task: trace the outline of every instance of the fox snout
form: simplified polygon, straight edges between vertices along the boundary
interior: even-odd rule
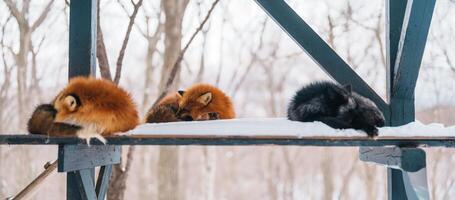
[[[382,119],[377,119],[376,124],[377,127],[383,127],[385,125],[385,121]]]

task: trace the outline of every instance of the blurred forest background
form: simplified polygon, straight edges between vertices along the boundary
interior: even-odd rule
[[[288,100],[299,87],[308,82],[329,78],[253,1],[235,0],[224,1],[182,0],[99,0],[98,53],[98,76],[114,80],[132,93],[142,114],[147,110],[162,90],[174,62],[197,28],[207,18],[205,25],[186,51],[171,89],[184,88],[196,82],[207,82],[218,86],[233,98],[238,117],[284,117]],[[128,199],[199,199],[203,200],[224,199],[263,199],[278,200],[301,199],[386,199],[386,168],[360,162],[357,148],[287,147],[283,146],[223,147],[182,146],[177,147],[139,146],[124,148],[122,165],[115,168],[108,200]],[[26,133],[25,123],[33,108],[39,103],[48,102],[67,83],[69,0],[3,0],[0,4],[0,134]],[[383,0],[348,0],[342,1],[295,0],[287,2],[385,99],[385,5]],[[416,91],[417,119],[426,123],[437,122],[447,125],[455,125],[455,93],[453,81],[455,77],[455,2],[451,0],[438,0],[436,6]],[[45,162],[56,159],[56,146],[4,146],[0,147],[0,199],[13,196],[41,172]],[[455,173],[452,169],[455,164],[454,149],[426,149],[427,155],[431,199],[455,199]],[[57,174],[52,177],[33,199],[63,199],[65,195],[65,174]],[[208,17],[207,12],[213,7],[213,11]]]

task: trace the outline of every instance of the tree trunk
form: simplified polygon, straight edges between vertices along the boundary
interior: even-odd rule
[[[23,25],[19,28],[20,32],[20,36],[19,45],[20,47],[18,52],[16,55],[15,61],[17,68],[16,72],[17,78],[17,95],[19,115],[19,125],[20,129],[23,129],[25,124],[25,119],[26,119],[25,115],[27,112],[27,108],[25,107],[26,103],[26,97],[28,93],[27,90],[27,86],[26,82],[27,78],[27,73],[28,55],[30,48],[29,43],[30,45],[30,30],[27,25]]]
[[[182,28],[182,22],[188,1],[186,0],[162,0],[161,3],[165,15],[164,32],[164,41],[165,47],[164,56],[164,60],[159,87],[160,93],[165,89],[171,70],[179,55],[181,50]],[[159,148],[158,171],[158,200],[174,200],[181,199],[178,180],[179,178],[179,148],[175,146],[162,146]],[[172,91],[177,89],[177,85],[179,81],[179,76],[180,72],[177,72],[174,81],[169,89]]]
[[[331,150],[327,149],[323,149],[323,160],[321,164],[321,170],[323,178],[323,189],[324,187],[323,194],[323,199],[326,200],[332,200],[333,198],[333,192],[334,188],[333,181],[332,162]]]

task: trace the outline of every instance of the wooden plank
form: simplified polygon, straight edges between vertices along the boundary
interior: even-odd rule
[[[112,169],[112,165],[105,165],[107,166],[102,166],[100,170],[98,175],[98,179],[96,185],[96,192],[98,200],[104,200],[105,197],[108,189],[109,181],[111,175]]]
[[[261,137],[255,136],[220,136],[214,137],[210,136],[187,136],[183,137],[164,135],[159,136],[149,135],[135,135],[133,136],[120,136],[106,137],[107,144],[112,145],[284,145],[307,146],[389,146],[432,147],[455,147],[455,137],[417,137],[413,138],[407,137],[379,137],[375,139],[371,139],[366,137],[348,137],[344,136],[334,137],[310,137],[300,138],[296,137],[266,136]],[[67,144],[85,144],[85,141],[75,137],[51,137],[36,135],[0,135],[0,144],[19,145],[53,145],[58,144],[62,145]],[[102,143],[93,141],[92,146],[104,145]]]
[[[105,145],[94,145],[88,146],[84,144],[80,144],[78,145],[59,145],[58,156],[58,172],[64,172],[73,171],[82,169],[95,168],[93,167],[108,165],[120,163],[121,151],[121,146]]]
[[[71,1],[70,4],[69,33],[69,78],[77,76],[86,76],[91,75],[95,76],[96,68],[96,24],[97,0],[79,0],[75,1]]]
[[[410,148],[388,147],[381,148],[363,148],[360,152],[360,160],[367,162],[372,162],[380,164],[385,165],[392,168],[399,169],[410,172],[416,172],[421,169],[426,167],[426,157],[425,153],[422,149],[416,148]]]
[[[351,84],[355,91],[373,100],[384,113],[385,117],[388,118],[388,106],[382,98],[372,89],[362,79],[313,29],[283,0],[255,0],[270,17],[274,19],[275,21],[307,54],[335,80],[341,84]]]

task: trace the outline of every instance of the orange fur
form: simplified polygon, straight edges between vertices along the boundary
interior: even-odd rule
[[[177,92],[173,92],[171,93],[170,93],[161,99],[158,103],[158,105],[168,105],[175,106],[177,109],[179,105],[179,101],[181,100],[182,96]]]
[[[200,83],[194,85],[187,89],[180,100],[179,107],[182,112],[189,112],[191,116],[194,120],[210,119],[209,114],[212,113],[217,113],[220,120],[221,119],[230,119],[235,118],[235,113],[233,104],[230,98],[226,95],[219,89],[211,85],[207,84]],[[198,100],[201,96],[208,93],[211,93],[211,98],[210,102],[206,105],[202,104]]]
[[[69,84],[62,90],[54,100],[53,104],[57,112],[55,119],[56,122],[75,123],[84,127],[87,126],[95,127],[97,132],[98,132],[102,135],[111,135],[115,133],[127,131],[133,129],[139,122],[138,114],[134,103],[131,97],[127,92],[110,81],[88,77],[77,77],[70,80]],[[65,102],[65,98],[70,95],[77,96],[80,104],[76,109],[72,111]]]

